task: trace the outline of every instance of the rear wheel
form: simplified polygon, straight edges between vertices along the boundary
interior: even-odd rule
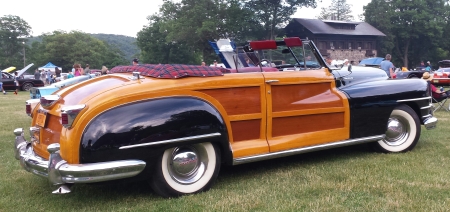
[[[388,127],[386,133],[385,138],[377,142],[373,143],[375,148],[380,151],[388,153],[395,152],[404,152],[412,150],[418,142],[421,132],[420,122],[418,117],[416,113],[409,106],[405,105],[401,105],[394,109],[389,118],[388,123]]]
[[[32,84],[27,82],[28,83],[24,83],[22,86],[22,90],[27,91],[29,91],[31,88],[32,87],[34,86]]]
[[[150,183],[155,192],[165,197],[173,197],[188,194],[196,193],[208,190],[216,179],[220,169],[220,151],[216,146],[210,143],[200,143],[167,149],[160,158],[156,165],[156,169],[153,175],[153,179]]]

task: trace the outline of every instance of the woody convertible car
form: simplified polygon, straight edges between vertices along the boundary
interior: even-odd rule
[[[69,193],[71,185],[79,183],[92,183],[116,180],[147,180],[156,193],[166,197],[196,193],[209,189],[218,175],[221,165],[235,165],[296,154],[350,145],[368,143],[380,151],[388,153],[409,151],[413,149],[419,140],[422,124],[427,130],[436,127],[437,119],[430,113],[431,101],[428,85],[424,80],[388,80],[385,74],[367,72],[367,76],[359,80],[352,76],[351,65],[345,72],[338,72],[327,66],[313,43],[299,38],[286,38],[282,40],[254,41],[235,53],[229,68],[165,64],[156,65],[120,66],[111,69],[112,73],[75,84],[38,99],[31,99],[26,102],[26,112],[32,117],[31,126],[27,132],[22,128],[15,129],[15,153],[22,167],[29,172],[47,178],[56,189],[53,193]],[[255,66],[251,67],[245,59],[250,59]],[[276,66],[273,61],[281,61]]]

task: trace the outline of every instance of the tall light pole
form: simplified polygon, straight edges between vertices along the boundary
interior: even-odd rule
[[[24,67],[24,69],[26,65],[26,61],[25,48],[25,42],[22,42],[23,46],[23,53]]]

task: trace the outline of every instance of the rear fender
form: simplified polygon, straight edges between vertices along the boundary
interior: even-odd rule
[[[88,163],[115,160],[128,159],[132,158],[147,161],[151,161],[163,153],[166,149],[185,144],[207,142],[211,142],[221,146],[223,161],[231,164],[232,158],[232,153],[230,148],[226,126],[223,119],[218,111],[211,105],[203,100],[191,97],[172,97],[170,98],[154,99],[131,103],[112,108],[96,116],[86,127],[83,134],[80,149],[80,163]]]

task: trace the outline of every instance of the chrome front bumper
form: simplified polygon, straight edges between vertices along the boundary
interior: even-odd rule
[[[60,147],[59,144],[52,144],[47,147],[50,154],[50,159],[47,160],[35,154],[31,143],[24,138],[23,128],[18,128],[13,131],[16,136],[14,146],[16,159],[20,160],[20,163],[23,168],[28,171],[39,176],[48,178],[51,185],[62,186],[52,193],[66,193],[71,192],[66,184],[79,183],[90,183],[107,181],[131,177],[135,176],[141,172],[145,168],[146,164],[144,161],[138,160],[123,160],[84,164],[69,164],[61,158],[59,151]]]

